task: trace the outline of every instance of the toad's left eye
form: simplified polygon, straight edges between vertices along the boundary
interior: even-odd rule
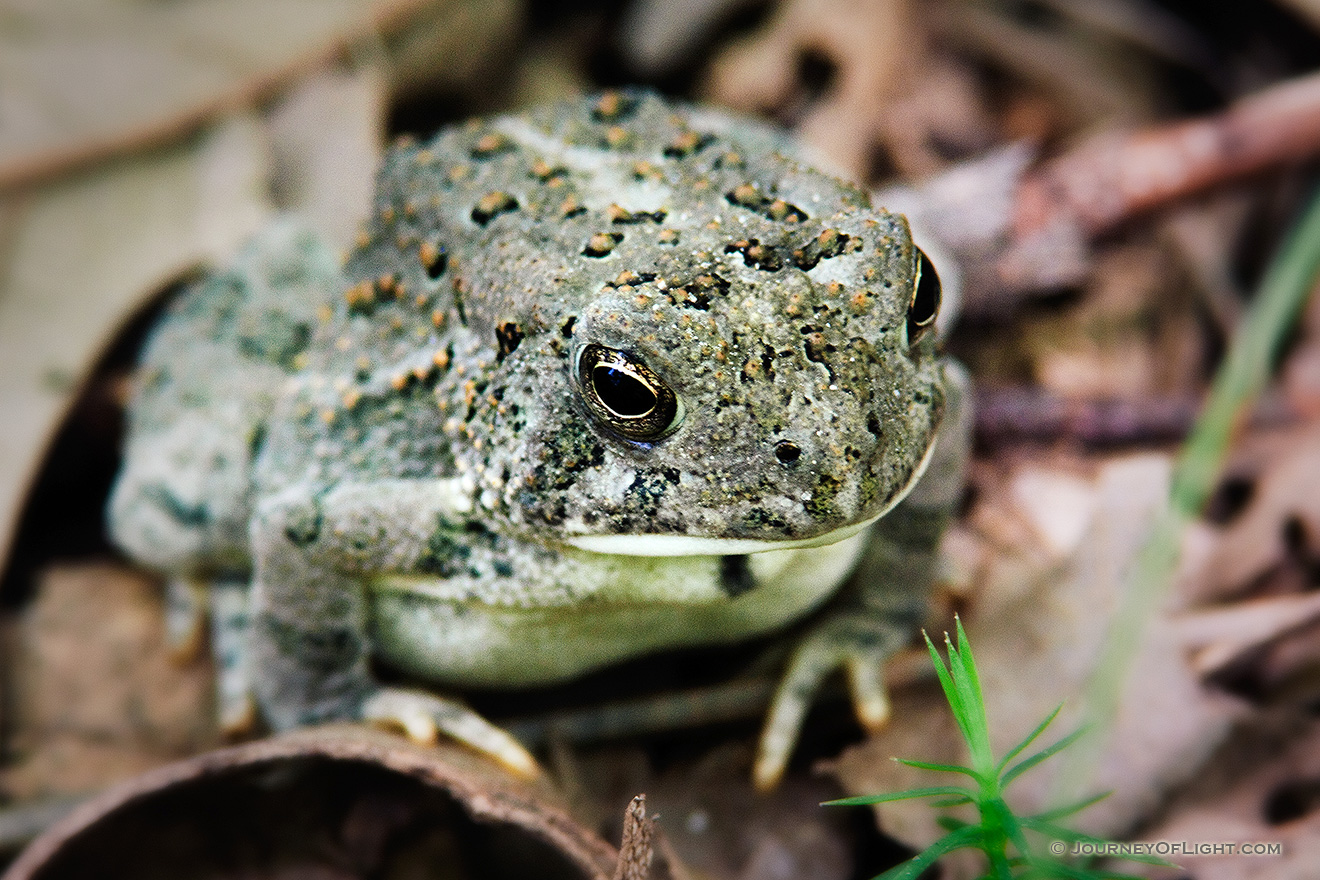
[[[917,263],[912,294],[907,317],[907,338],[909,347],[914,345],[936,321],[941,303],[941,285],[939,277],[933,265],[925,253],[916,248]]]
[[[609,428],[627,439],[644,442],[654,441],[674,429],[681,420],[681,407],[675,394],[652,370],[639,360],[622,351],[592,344],[583,349],[578,360],[577,377],[584,399],[592,413]]]

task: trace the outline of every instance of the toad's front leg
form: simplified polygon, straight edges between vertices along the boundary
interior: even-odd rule
[[[296,486],[264,499],[252,521],[251,539],[255,565],[250,646],[255,699],[270,724],[279,730],[331,720],[363,720],[399,724],[414,740],[431,741],[441,732],[493,757],[522,776],[538,773],[536,762],[518,742],[459,702],[423,692],[382,686],[370,675],[367,579],[379,573],[415,571],[438,524],[459,521],[466,512],[465,497],[445,480],[389,481],[341,485],[321,493]]]
[[[946,412],[927,471],[910,495],[870,530],[868,545],[848,586],[834,607],[823,614],[793,652],[763,728],[753,779],[762,790],[775,786],[781,778],[807,712],[824,678],[839,668],[845,671],[857,719],[871,732],[882,728],[889,716],[889,703],[883,679],[883,666],[887,658],[907,644],[924,614],[938,563],[940,538],[961,500],[971,443],[970,381],[961,365],[947,360],[943,372]]]

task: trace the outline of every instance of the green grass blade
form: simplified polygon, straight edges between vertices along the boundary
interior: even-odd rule
[[[1012,866],[1006,854],[1000,850],[991,850],[986,852],[991,868],[991,875],[997,880],[1013,880],[1013,875]]]
[[[970,644],[959,615],[955,615],[955,625],[958,642],[958,651],[960,660],[965,660],[965,671],[969,682],[974,692],[974,699],[977,706],[983,711],[985,706],[984,699],[979,678]]]
[[[864,806],[899,800],[936,796],[971,797],[972,793],[965,789],[954,786],[937,786],[935,787],[919,788],[884,794],[855,796],[823,802],[820,806]]]
[[[1217,483],[1242,408],[1265,387],[1286,335],[1308,297],[1320,269],[1320,193],[1315,194],[1301,219],[1280,248],[1262,280],[1260,290],[1213,383],[1210,398],[1184,449],[1175,474],[1172,492],[1175,507],[1189,518],[1199,514]]]
[[[987,800],[983,800],[980,806],[983,827],[997,827],[1007,839],[1025,856],[1029,853],[1028,844],[1018,818],[1001,796]]]
[[[985,720],[983,706],[978,714],[972,695],[963,680],[958,659],[958,652],[950,640],[949,635],[945,632],[945,646],[948,657],[947,666],[929,636],[923,631],[929,652],[947,702],[964,740],[968,744],[974,766],[978,764],[979,755],[976,744],[984,737],[978,736],[977,727],[984,728]],[[977,776],[982,784],[986,784],[986,777],[982,774]],[[984,771],[990,768],[979,764],[975,769]]]
[[[1086,728],[1080,728],[1052,745],[1023,760],[1005,772],[1001,778],[1000,786],[1007,787],[1010,782],[1022,773],[1056,754],[1073,743],[1085,733]]]
[[[948,815],[941,815],[936,818],[936,822],[944,831],[954,831],[964,827],[970,827],[971,824],[954,816]]]
[[[1039,813],[1026,817],[1032,820],[1051,822],[1058,819],[1063,818],[1081,811],[1103,800],[1111,795],[1111,790],[1096,795]]]
[[[1062,709],[1064,704],[1060,703],[1032,732],[1006,754],[997,764],[995,770],[996,775],[1002,772],[1005,767],[1043,733],[1056,718]]]
[[[946,635],[946,647],[949,654],[950,672],[959,693],[965,717],[965,723],[961,724],[968,745],[973,768],[983,775],[988,786],[993,778],[994,768],[993,752],[990,747],[987,718],[983,695],[972,651],[959,617],[955,617],[957,645],[950,644]]]
[[[971,777],[979,782],[983,779],[974,769],[961,765],[955,765],[896,758],[897,762],[914,768],[942,772],[960,773]]]
[[[950,670],[927,633],[923,630],[923,637],[927,645],[930,656],[947,703],[954,712],[955,718],[961,726],[961,701],[959,693],[950,674]],[[945,638],[946,646],[950,643],[946,632]]]
[[[941,857],[958,849],[977,846],[980,841],[981,829],[977,826],[966,826],[947,834],[907,861],[878,876],[873,880],[914,880]]]

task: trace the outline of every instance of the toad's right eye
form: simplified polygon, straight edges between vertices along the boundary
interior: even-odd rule
[[[682,417],[682,408],[672,389],[653,371],[638,359],[622,351],[593,344],[585,347],[578,358],[577,380],[585,401],[592,414],[611,430],[627,439],[642,442],[653,442],[677,427]]]
[[[935,322],[939,312],[942,292],[940,279],[933,265],[925,253],[916,248],[917,262],[912,295],[910,300],[906,326],[908,347],[913,346]]]

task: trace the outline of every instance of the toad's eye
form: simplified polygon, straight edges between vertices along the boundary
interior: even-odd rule
[[[650,442],[660,438],[678,426],[682,416],[680,403],[672,390],[645,364],[622,351],[592,344],[583,349],[578,360],[578,382],[591,413],[617,434],[634,441]]]
[[[939,277],[933,265],[925,253],[917,248],[917,263],[912,294],[909,306],[906,325],[908,346],[914,345],[936,321],[941,301],[941,285]]]

